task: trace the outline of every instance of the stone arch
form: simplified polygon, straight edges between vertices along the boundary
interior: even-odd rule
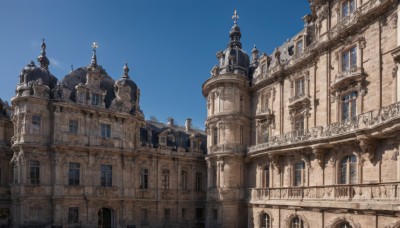
[[[336,228],[339,224],[343,222],[347,222],[354,228],[361,228],[361,225],[359,223],[355,222],[351,216],[347,215],[343,215],[335,218],[329,222],[327,226],[324,228]]]
[[[256,217],[254,219],[254,226],[255,228],[259,228],[260,226],[260,222],[263,214],[267,214],[269,216],[270,220],[270,224],[272,224],[274,219],[273,218],[272,213],[268,210],[264,209],[258,212]]]
[[[296,212],[294,213],[293,213],[288,216],[287,217],[285,223],[286,223],[286,227],[290,227],[292,221],[295,217],[299,217],[304,223],[304,227],[306,228],[310,228],[310,225],[308,220],[303,214]]]

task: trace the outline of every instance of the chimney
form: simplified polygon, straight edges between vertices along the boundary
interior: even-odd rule
[[[192,120],[191,118],[187,118],[185,123],[186,131],[190,131],[191,130]]]
[[[166,120],[168,120],[168,123],[167,123],[169,126],[173,126],[174,124],[174,119],[171,117],[170,117]]]

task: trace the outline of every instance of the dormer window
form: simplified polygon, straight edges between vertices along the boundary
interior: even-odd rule
[[[96,94],[92,94],[92,105],[97,106],[99,105],[100,101],[100,95]]]
[[[342,12],[342,18],[343,18],[352,14],[356,9],[356,1],[354,0],[347,0],[343,2],[342,3],[342,9],[341,14]]]
[[[342,71],[345,72],[355,70],[353,69],[357,68],[357,50],[356,46],[354,46],[342,52],[342,62],[341,60],[342,66]]]
[[[298,55],[303,53],[303,47],[304,47],[303,43],[303,39],[300,39],[300,40],[296,42],[296,54]]]

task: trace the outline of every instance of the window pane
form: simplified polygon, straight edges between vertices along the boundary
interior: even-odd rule
[[[350,55],[349,51],[347,51],[343,53],[342,56],[342,71],[349,71],[350,67],[349,65],[350,63],[349,64]]]
[[[347,157],[343,159],[342,160],[340,164],[340,184],[347,184],[347,163],[348,157]]]
[[[299,162],[295,164],[295,176],[294,185],[297,186],[301,186],[303,181],[303,174],[305,165],[303,161],[301,162]]]
[[[350,184],[356,184],[357,178],[357,160],[355,156],[353,155],[349,157],[350,173]]]
[[[357,67],[357,56],[356,47],[354,47],[350,49],[350,68],[352,69]]]
[[[345,17],[349,15],[349,3],[350,2],[346,1],[342,3],[342,17]]]
[[[112,185],[112,166],[110,165],[101,165],[101,186],[106,187],[111,187]]]
[[[356,1],[354,0],[350,0],[349,3],[350,13],[353,13],[355,11],[356,7]]]

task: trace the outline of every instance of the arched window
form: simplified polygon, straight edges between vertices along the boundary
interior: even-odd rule
[[[295,163],[294,168],[294,186],[302,186],[304,184],[305,176],[305,165],[304,161],[300,161],[300,162]]]
[[[297,216],[293,218],[290,225],[290,228],[304,228],[304,221],[300,218]]]
[[[260,218],[261,219],[260,224],[260,228],[271,228],[271,220],[269,214],[265,213],[263,213]]]
[[[269,186],[270,180],[270,168],[269,164],[265,166],[263,170],[262,179],[262,187],[267,188],[271,186]]]
[[[355,184],[357,180],[357,159],[355,155],[351,155],[345,157],[341,160],[339,170],[340,168],[340,175],[339,184]]]
[[[347,222],[343,222],[341,223],[336,227],[339,228],[354,228]]]

